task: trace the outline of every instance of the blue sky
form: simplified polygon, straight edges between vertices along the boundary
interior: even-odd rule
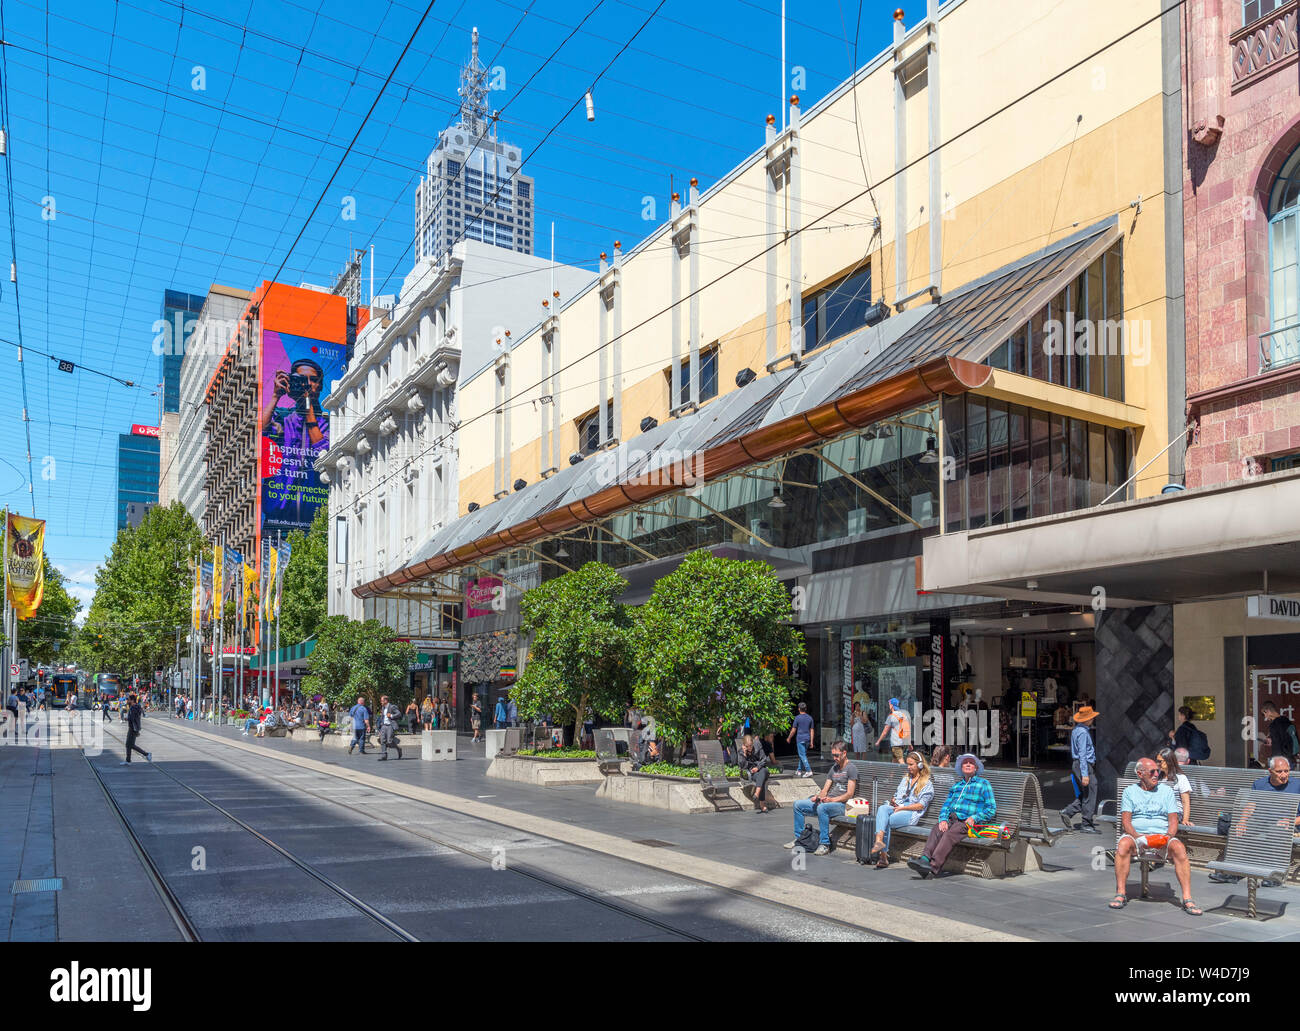
[[[780,0],[669,0],[595,89],[597,120],[588,124],[580,104],[539,149],[533,149],[653,10],[656,0],[438,0],[314,217],[307,217],[425,9],[419,0],[380,0],[364,5],[333,0],[129,0],[48,4],[3,0],[8,135],[18,270],[17,287],[0,276],[0,339],[24,342],[35,515],[48,519],[47,550],[88,604],[95,571],[115,538],[115,440],[134,423],[158,424],[159,359],[150,345],[166,287],[203,295],[212,282],[250,289],[285,264],[282,281],[328,283],[344,264],[350,246],[376,248],[376,293],[395,292],[411,264],[412,192],[434,139],[455,115],[459,65],[468,57],[471,27],[479,27],[483,63],[504,70],[504,89],[492,94],[502,137],[522,145],[537,183],[537,247],[546,248],[554,221],[557,259],[590,267],[615,238],[635,243],[655,224],[643,220],[643,196],[657,197],[662,220],[671,176],[680,187],[692,174],[707,188],[761,143],[764,116],[780,107]],[[789,3],[787,64],[805,69],[805,109],[851,73],[858,3]],[[22,396],[14,346],[0,344],[0,502],[30,515]],[[891,38],[893,4],[863,0],[857,63],[869,61]],[[79,369],[69,376],[31,349],[74,361]],[[551,63],[544,60],[594,7],[594,12]],[[355,197],[355,220],[344,220],[345,197]],[[133,381],[131,389],[98,373]]]

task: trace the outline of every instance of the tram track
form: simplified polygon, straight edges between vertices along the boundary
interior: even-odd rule
[[[401,940],[414,942],[420,939],[301,858],[229,811],[204,793],[155,763],[149,763],[155,771],[198,799],[300,869]],[[593,892],[515,859],[508,868],[514,873],[545,887],[640,923],[661,934],[688,941],[705,942],[710,940],[670,924],[638,909]],[[368,824],[375,822],[491,867],[496,856],[462,845],[421,828],[396,822],[374,812],[300,785],[292,785],[293,790],[331,806],[345,809],[363,818]],[[147,853],[123,811],[113,798],[96,769],[96,774],[111,804],[126,825],[134,846],[158,887],[170,897],[169,913],[175,908],[184,916],[184,909]],[[209,748],[196,747],[191,740],[184,743],[198,754],[228,765],[231,759]],[[429,803],[421,803],[437,810],[463,818],[463,814]],[[202,940],[186,916],[192,935],[186,940]],[[176,741],[171,734],[158,735]],[[108,735],[121,742],[114,733]]]
[[[703,942],[712,940],[691,933],[637,909],[590,891],[516,859],[509,864],[511,870],[545,886],[654,927],[658,930],[686,940]],[[421,828],[388,819],[374,812],[294,783],[291,789],[330,805],[348,809],[370,822],[379,822],[393,829],[489,865],[494,861],[493,855],[455,843]],[[676,879],[737,899],[802,916],[808,915],[793,906],[734,888],[674,872]],[[890,941],[908,941],[905,937],[818,913],[816,920],[852,932]],[[581,844],[565,841],[565,845],[600,859],[636,866],[657,874],[661,872],[658,868],[622,857],[616,859],[608,854]],[[463,819],[468,815],[453,808],[430,801],[402,798],[443,814]],[[210,748],[196,747],[189,737],[184,742],[196,752],[222,763],[230,763],[230,758]],[[467,818],[509,831],[514,829],[508,825],[477,816]],[[334,778],[351,787],[356,787],[354,782],[329,771],[314,771],[320,776]],[[261,756],[272,763],[281,761],[278,755],[268,751]],[[161,736],[178,743],[181,739],[168,733]]]
[[[151,761],[148,766],[195,797],[328,890],[354,910],[380,926],[399,941],[418,942],[419,938],[364,901],[306,861],[234,815],[203,793]],[[132,846],[164,904],[165,908],[186,941],[202,941],[203,937],[194,921],[143,842],[143,837],[112,793],[99,770],[83,751],[86,761],[104,793],[109,805],[122,822]],[[123,740],[114,733],[109,735],[119,741]]]

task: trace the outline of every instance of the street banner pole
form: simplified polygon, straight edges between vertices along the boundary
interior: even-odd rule
[[[280,661],[280,622],[278,608],[278,595],[273,593],[271,612],[274,618],[275,671],[274,678],[274,692],[276,704],[279,705],[280,673],[279,667]],[[278,585],[284,571],[279,567],[279,552],[281,540],[281,531],[277,530],[276,538],[277,558],[276,575],[275,580]]]

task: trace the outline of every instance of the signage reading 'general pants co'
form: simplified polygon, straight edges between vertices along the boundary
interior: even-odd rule
[[[1247,598],[1247,614],[1248,618],[1278,619],[1294,621],[1300,621],[1300,600],[1278,595],[1255,595]]]

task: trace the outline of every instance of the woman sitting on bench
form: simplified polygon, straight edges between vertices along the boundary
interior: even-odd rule
[[[934,787],[929,769],[920,753],[912,750],[905,755],[906,772],[894,794],[892,801],[881,805],[876,812],[876,837],[869,858],[875,860],[877,869],[885,869],[889,863],[889,844],[892,829],[916,824],[922,817],[934,797]]]
[[[768,812],[765,786],[769,773],[767,756],[760,740],[747,733],[742,738],[740,754],[738,760],[742,777],[750,781],[754,786],[754,798],[757,811],[761,813]]]

